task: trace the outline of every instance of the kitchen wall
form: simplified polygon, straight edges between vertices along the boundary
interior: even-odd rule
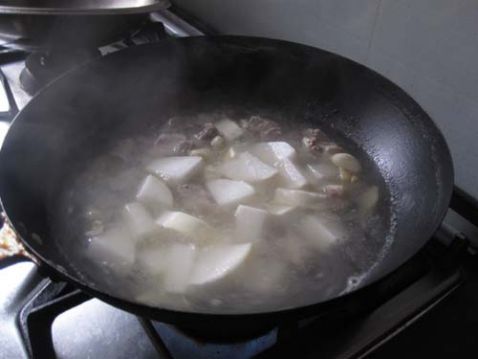
[[[437,123],[444,133],[451,148],[455,162],[457,183],[478,198],[478,1],[474,0],[241,0],[172,0],[177,5],[222,33],[263,36],[288,40],[316,46],[335,52],[364,64],[378,71],[402,87],[418,101]]]

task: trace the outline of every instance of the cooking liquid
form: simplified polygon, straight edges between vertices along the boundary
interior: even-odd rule
[[[204,174],[206,166],[214,168],[223,162],[233,147],[235,154],[250,150],[254,144],[268,142],[255,132],[247,130],[237,139],[213,148],[210,140],[198,140],[194,137],[206,122],[215,122],[220,114],[203,114],[191,121],[171,121],[156,133],[120,139],[105,152],[86,165],[64,184],[60,200],[60,210],[56,219],[55,232],[65,255],[79,270],[90,284],[120,297],[157,307],[187,311],[218,313],[245,313],[276,310],[316,303],[346,292],[358,286],[383,253],[389,228],[390,216],[388,197],[383,181],[373,165],[360,152],[345,150],[361,160],[362,170],[353,178],[341,178],[339,174],[332,178],[316,181],[307,169],[306,164],[330,164],[330,154],[311,151],[304,143],[305,128],[282,129],[282,134],[274,133],[274,141],[285,141],[296,149],[297,155],[294,161],[309,180],[308,184],[300,189],[323,194],[327,185],[344,186],[344,195],[327,197],[325,209],[299,208],[286,216],[270,216],[260,241],[255,242],[250,253],[241,265],[223,278],[212,283],[190,286],[182,292],[168,292],[160,275],[154,275],[142,266],[139,257],[153,248],[178,239],[170,234],[164,233],[140,240],[134,245],[135,261],[131,266],[122,266],[110,260],[92,255],[90,245],[92,238],[123,222],[122,212],[125,204],[134,201],[140,183],[148,174],[146,167],[153,160],[163,157],[188,155],[192,149],[208,148],[210,153],[205,160],[203,170],[182,185],[169,185],[175,199],[172,210],[184,212],[203,220],[220,232],[225,243],[234,243],[235,220],[234,213],[236,207],[224,209],[215,203],[205,186],[206,178],[215,174]],[[327,249],[318,250],[304,239],[303,228],[306,216],[319,216],[339,225],[345,236]],[[253,185],[257,194],[246,203],[250,206],[265,209],[272,200],[277,183],[272,180]],[[373,209],[363,210],[357,200],[365,191],[375,185],[379,190],[379,201]],[[147,207],[155,220],[164,209]],[[201,203],[205,196],[211,203]],[[164,135],[171,140],[167,147]],[[241,124],[240,119],[232,119],[236,124]],[[180,241],[189,242],[186,237]]]

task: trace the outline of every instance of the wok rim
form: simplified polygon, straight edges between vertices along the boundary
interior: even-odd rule
[[[373,286],[385,280],[418,253],[425,246],[442,223],[447,211],[452,196],[454,179],[454,167],[449,147],[441,131],[422,107],[403,89],[376,71],[343,56],[320,48],[284,40],[261,37],[233,35],[212,35],[206,37],[222,41],[238,39],[260,41],[281,45],[306,48],[313,51],[320,51],[351,63],[362,68],[378,77],[386,84],[390,86],[409,102],[415,105],[420,112],[420,117],[435,129],[446,153],[446,159],[442,159],[450,169],[449,178],[450,186],[443,185],[443,197],[448,205],[442,207],[437,215],[433,228],[427,236],[428,240],[422,243],[412,254],[403,256],[400,264],[391,269],[383,271],[380,275],[363,285],[349,291],[319,302],[276,310],[238,313],[214,313],[172,309],[148,305],[119,297],[101,289],[97,289],[89,285],[62,268],[61,264],[57,264],[43,256],[30,245],[31,240],[24,238],[15,227],[10,219],[4,197],[0,195],[0,203],[6,215],[6,219],[29,254],[39,261],[40,265],[47,265],[49,278],[60,278],[75,285],[86,293],[127,311],[139,314],[147,313],[148,317],[156,319],[165,318],[174,318],[170,321],[175,323],[178,318],[186,319],[199,320],[204,318],[222,320],[244,320],[262,317],[287,317],[293,314],[300,316],[315,312],[320,308],[327,308],[361,295]],[[112,57],[129,49],[124,49],[87,62],[64,73],[42,88],[13,119],[0,149],[0,163],[4,153],[3,146],[7,142],[12,129],[21,121],[22,114],[42,100],[42,96],[47,96],[51,88],[61,81],[66,81],[78,71],[93,66],[104,58]],[[191,36],[182,38],[168,38],[162,42],[180,41],[184,42],[193,41],[206,36]],[[159,46],[161,43],[136,45],[132,49]]]

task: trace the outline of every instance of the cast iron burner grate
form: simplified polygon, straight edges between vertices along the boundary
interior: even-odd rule
[[[467,246],[467,240],[457,236],[448,248],[434,239],[418,254],[376,287],[366,301],[359,301],[352,307],[289,323],[283,323],[270,332],[258,337],[235,343],[207,341],[189,336],[173,326],[138,317],[143,329],[156,351],[159,358],[218,358],[265,358],[292,357],[300,351],[302,357],[315,356],[320,353],[321,358],[359,358],[365,356],[405,328],[451,293],[461,284],[462,278],[459,267],[460,259]],[[30,358],[55,358],[56,354],[52,338],[52,324],[57,316],[90,299],[88,295],[63,282],[54,282],[45,278],[36,287],[19,313],[17,323]]]

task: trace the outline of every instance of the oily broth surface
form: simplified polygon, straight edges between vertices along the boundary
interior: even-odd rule
[[[198,141],[195,136],[205,123],[218,121],[225,116],[216,113],[199,115],[192,120],[171,120],[155,133],[122,138],[97,157],[77,170],[71,178],[65,182],[61,191],[59,210],[54,217],[54,233],[66,257],[95,286],[123,298],[154,306],[179,310],[218,313],[242,313],[277,310],[315,303],[344,293],[360,283],[377,261],[385,246],[390,219],[388,197],[383,180],[373,166],[357,152],[345,150],[359,158],[362,168],[355,183],[342,183],[340,179],[329,180],[318,185],[308,185],[303,189],[321,193],[325,184],[344,184],[347,192],[342,198],[332,198],[326,210],[300,209],[286,216],[269,220],[261,240],[254,243],[251,252],[240,266],[220,280],[203,285],[190,286],[182,292],[169,292],[164,289],[161,276],[153,275],[138,262],[138,257],[147,252],[160,241],[166,242],[177,240],[176,235],[164,233],[135,243],[135,263],[130,266],[123,266],[108,258],[99,258],[91,254],[91,239],[123,221],[122,212],[125,203],[134,201],[140,183],[148,174],[146,167],[153,160],[161,157],[187,155],[192,149],[204,147],[212,141]],[[210,197],[208,190],[204,188],[205,177],[200,173],[181,185],[187,189],[181,195],[171,186],[175,201],[172,210],[186,212],[206,222],[222,233],[224,243],[234,243],[235,208],[224,210],[213,202],[213,206],[195,206],[196,189],[200,188]],[[270,141],[285,141],[297,150],[297,162],[305,172],[305,163],[325,161],[328,157],[311,153],[303,143],[305,127],[291,129],[279,123],[282,133],[263,138],[255,132],[249,132],[218,150],[214,150],[205,163],[214,165],[223,160],[228,147],[233,143],[239,152],[248,150],[253,144]],[[303,217],[319,215],[335,223],[337,218],[347,236],[325,250],[318,250],[304,244],[301,228]],[[355,199],[372,186],[379,188],[379,201],[373,209],[364,214]],[[271,181],[254,185],[257,195],[246,204],[260,209],[273,195]],[[161,134],[172,140],[185,136],[190,143],[171,150],[158,149],[158,138]],[[160,216],[163,209],[147,207],[153,218]],[[241,118],[231,118],[237,124],[241,124]],[[188,242],[183,237],[178,240]]]

